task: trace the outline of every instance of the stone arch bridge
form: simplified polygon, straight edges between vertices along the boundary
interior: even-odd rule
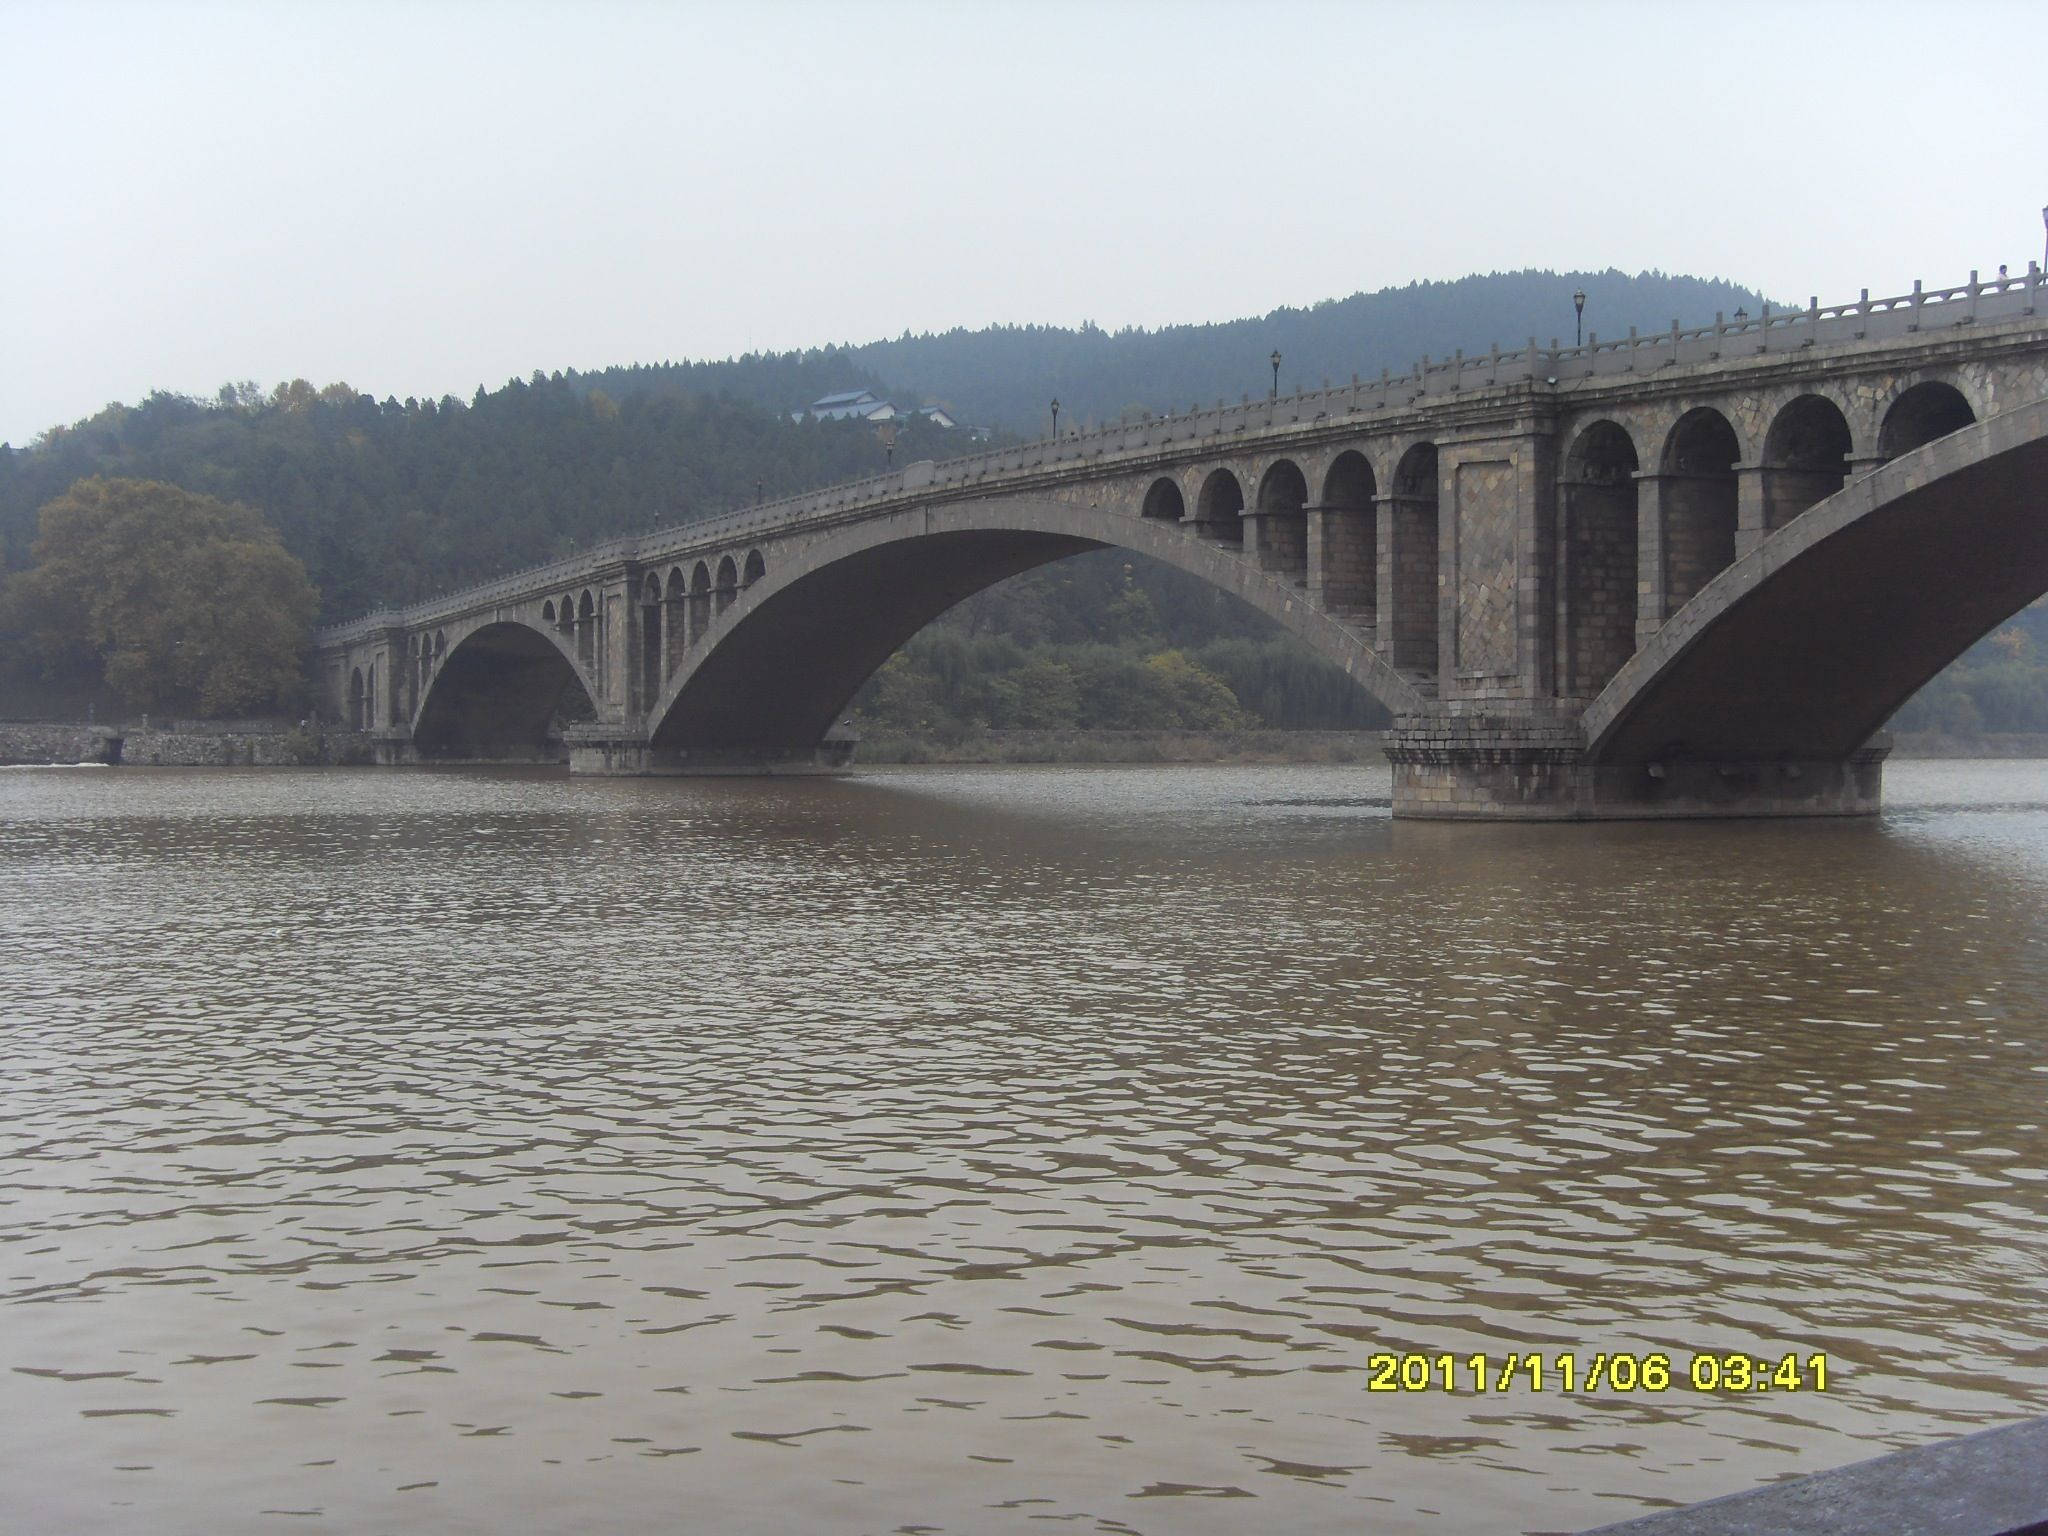
[[[1866,813],[1879,805],[1883,724],[1903,701],[1981,635],[2048,588],[2048,283],[2033,265],[2025,277],[1718,321],[1709,327],[1423,361],[1407,374],[1112,428],[895,473],[610,543],[582,555],[319,633],[315,660],[330,712],[375,735],[381,761],[568,761],[577,773],[791,770],[846,762],[833,725],[861,682],[919,628],[957,601],[1008,575],[1085,550],[1119,545],[1176,566],[1246,601],[1332,660],[1390,708],[1397,816],[1538,818]]]

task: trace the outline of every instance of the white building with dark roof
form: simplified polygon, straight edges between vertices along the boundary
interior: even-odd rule
[[[907,419],[913,415],[921,416],[939,426],[949,428],[955,425],[954,419],[939,406],[927,406],[914,411],[875,396],[871,390],[861,389],[829,394],[813,402],[807,410],[793,413],[792,420],[801,420],[807,417],[824,421],[855,419],[878,425]]]

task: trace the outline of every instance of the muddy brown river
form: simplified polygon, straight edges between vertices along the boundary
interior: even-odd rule
[[[1498,828],[1391,823],[1385,772],[1354,768],[902,769],[834,781],[600,782],[510,772],[0,771],[0,1508],[10,1533],[1138,1533],[1566,1532],[2048,1410],[2048,763],[1893,764],[1875,822]],[[1764,1386],[1728,1391],[1736,1357],[1765,1360]]]

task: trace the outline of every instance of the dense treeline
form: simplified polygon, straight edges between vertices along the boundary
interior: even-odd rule
[[[1980,642],[1915,696],[1890,723],[1893,731],[1928,732],[1968,741],[1985,733],[2048,733],[2048,599],[2043,599]]]
[[[145,708],[183,708],[217,716],[294,702],[302,692],[301,652],[317,601],[303,568],[257,512],[159,482],[90,477],[41,508],[34,566],[0,587],[0,632],[8,651],[0,671],[26,672],[92,700],[102,692]]]
[[[952,740],[987,729],[1236,730],[1247,726],[1292,729],[1371,729],[1387,724],[1385,711],[1332,664],[1307,651],[1245,605],[1172,569],[1108,549],[1042,567],[968,599],[915,638],[870,681],[855,702],[854,715],[864,728]]]

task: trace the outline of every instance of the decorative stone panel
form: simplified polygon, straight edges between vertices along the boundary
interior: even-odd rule
[[[1456,669],[1461,677],[1497,677],[1516,673],[1517,605],[1516,535],[1519,506],[1517,475],[1510,459],[1459,462],[1453,473],[1457,561]]]

